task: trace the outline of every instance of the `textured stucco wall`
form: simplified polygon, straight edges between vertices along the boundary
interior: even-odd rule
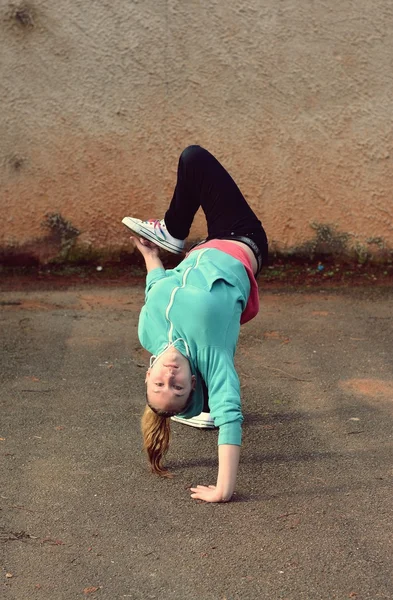
[[[393,136],[393,4],[385,0],[332,0],[328,3],[309,0],[182,1],[178,0],[80,0],[13,2],[0,0],[0,170],[1,248],[24,247],[46,259],[46,252],[39,243],[47,234],[42,225],[46,213],[58,213],[82,232],[77,241],[95,248],[115,248],[127,243],[128,237],[119,221],[125,215],[161,217],[174,185],[178,154],[184,146],[197,142],[214,152],[236,179],[255,211],[261,216],[273,247],[286,250],[302,245],[316,235],[312,223],[328,224],[350,235],[350,243],[370,248],[393,247]],[[204,233],[202,216],[197,217],[192,236]]]

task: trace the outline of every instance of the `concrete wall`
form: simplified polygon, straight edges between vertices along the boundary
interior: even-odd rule
[[[120,221],[124,215],[147,217],[162,215],[174,185],[178,154],[187,144],[198,143],[213,151],[229,170],[265,226],[273,248],[288,251],[313,247],[317,239],[346,250],[379,252],[393,247],[393,136],[393,4],[387,0],[273,0],[210,0],[80,0],[12,2],[0,0],[0,168],[1,250],[35,254],[45,261],[58,251],[55,243],[77,237],[80,247],[115,249],[127,243],[128,237]],[[197,217],[192,237],[203,234],[203,218]],[[53,215],[49,228],[42,225],[48,213]]]

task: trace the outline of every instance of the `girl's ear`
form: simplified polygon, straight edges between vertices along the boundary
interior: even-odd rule
[[[192,375],[191,380],[191,389],[194,390],[195,390],[196,386],[196,376],[194,375]]]
[[[145,379],[145,383],[147,383],[148,379],[149,378],[151,373],[151,369],[149,368],[146,373]]]

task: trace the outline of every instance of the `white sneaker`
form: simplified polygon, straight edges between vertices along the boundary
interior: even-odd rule
[[[158,220],[153,219],[144,221],[130,217],[126,217],[122,219],[122,223],[137,235],[150,241],[170,252],[176,254],[182,253],[184,246],[184,241],[173,237],[168,231],[165,224],[164,219]]]
[[[198,416],[192,417],[188,419],[177,416],[172,416],[171,420],[193,427],[203,429],[214,429],[215,427],[213,419],[210,414],[211,413],[201,412]]]

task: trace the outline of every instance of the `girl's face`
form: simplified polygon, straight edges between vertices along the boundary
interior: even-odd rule
[[[181,354],[176,348],[171,347],[159,357],[147,371],[145,381],[147,388],[147,395],[149,403],[153,408],[168,411],[176,411],[180,412],[184,407],[191,392],[195,388],[196,378],[192,375],[188,359]]]

